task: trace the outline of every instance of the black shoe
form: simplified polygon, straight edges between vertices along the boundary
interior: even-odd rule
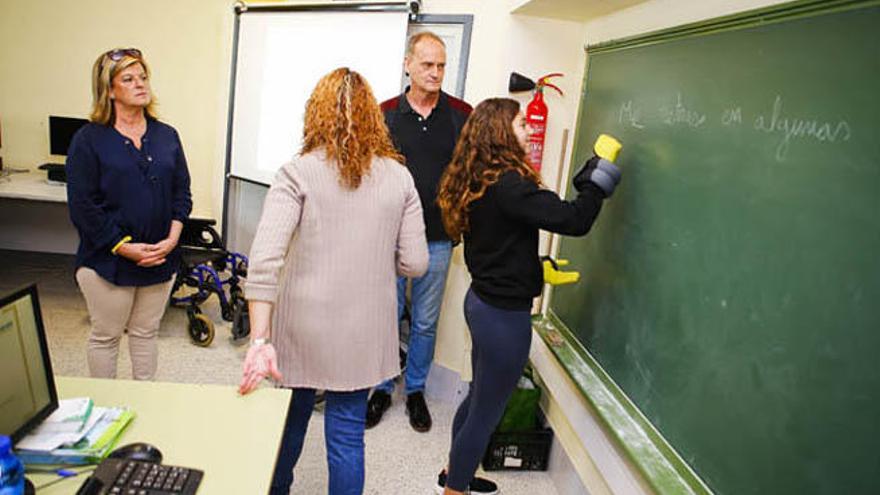
[[[474,476],[470,482],[465,492],[471,495],[495,495],[500,493],[497,484],[487,479]],[[438,476],[437,484],[435,486],[435,493],[442,495],[446,486],[447,478],[447,473],[443,470]]]
[[[383,415],[391,406],[391,395],[381,390],[375,390],[369,400],[367,405],[367,409],[365,427],[368,429],[373,427],[381,421]]]
[[[406,408],[411,426],[418,432],[425,432],[429,431],[432,425],[432,420],[429,412],[422,392],[415,392],[407,395]]]

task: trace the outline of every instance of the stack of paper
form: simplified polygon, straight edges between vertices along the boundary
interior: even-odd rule
[[[76,433],[82,430],[91,416],[93,405],[93,401],[89,398],[60,399],[58,408],[37,427],[34,433],[38,434],[59,433]]]
[[[81,399],[74,399],[81,402],[68,404],[63,407],[59,403],[59,411],[65,411],[50,422],[55,413],[32,432],[19,441],[16,446],[16,455],[26,464],[85,464],[97,462],[108,454],[116,443],[121,433],[135,416],[130,410],[123,408],[108,408],[91,405],[91,399],[86,399],[89,405],[84,405]]]

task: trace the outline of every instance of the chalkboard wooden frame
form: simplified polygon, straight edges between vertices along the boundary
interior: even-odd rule
[[[553,311],[552,288],[548,287],[543,297],[550,299],[546,311],[533,319],[533,327],[551,350],[593,409],[597,417],[617,441],[620,448],[657,493],[712,493],[708,487],[631,401],[622,390]],[[879,5],[880,1],[860,0],[802,0],[680,26],[636,36],[585,46],[588,61],[583,84],[585,92],[590,78],[589,56],[602,53],[652,45],[682,39],[770,24],[821,14],[826,14]],[[583,125],[581,112],[578,122],[574,143],[580,142]],[[558,249],[559,242],[553,241]]]
[[[547,345],[592,408],[595,414],[617,442],[619,446],[653,490],[659,494],[711,494],[711,491],[627,396],[594,358],[589,353],[557,315],[550,308],[545,315],[537,315],[532,319],[533,328]]]
[[[790,2],[693,23],[683,25],[639,35],[602,42],[586,46],[585,50],[588,55],[637,47],[641,47],[668,41],[757,26],[787,21],[820,13],[825,14],[844,11],[879,4],[877,1],[855,0],[799,0]]]

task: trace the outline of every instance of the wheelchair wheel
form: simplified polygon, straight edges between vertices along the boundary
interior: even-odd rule
[[[232,337],[237,340],[248,336],[250,332],[249,323],[249,315],[247,301],[243,298],[233,298],[233,304]]]
[[[189,320],[188,328],[191,339],[195,345],[203,347],[209,346],[212,342],[215,334],[215,330],[213,322],[206,316],[202,314],[194,314]]]

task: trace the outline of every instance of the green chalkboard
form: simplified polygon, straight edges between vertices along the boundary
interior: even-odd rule
[[[588,62],[573,162],[585,161],[598,134],[607,132],[622,140],[623,182],[587,238],[562,240],[559,255],[583,274],[579,284],[554,288],[550,308],[674,448],[716,494],[880,494],[880,254],[880,5],[876,2],[803,2],[587,49]]]

